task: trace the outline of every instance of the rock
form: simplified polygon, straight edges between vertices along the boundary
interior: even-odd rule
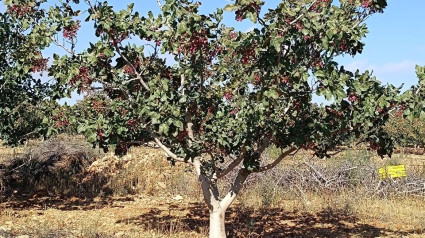
[[[180,195],[176,195],[173,199],[178,201],[183,200],[183,197]]]
[[[120,238],[125,236],[125,232],[122,231],[117,233],[116,232],[115,236]]]
[[[0,231],[3,231],[7,232],[11,230],[11,228],[9,227],[0,226]]]
[[[157,183],[159,186],[160,187],[163,189],[167,188],[166,187],[166,184],[162,182],[157,182]]]
[[[16,238],[31,238],[27,235],[19,235],[21,236],[16,236]]]

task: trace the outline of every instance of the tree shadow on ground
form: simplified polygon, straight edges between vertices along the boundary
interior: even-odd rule
[[[360,237],[403,236],[411,234],[421,234],[420,230],[402,231],[381,228],[366,224],[360,223],[356,216],[349,214],[343,210],[326,209],[315,214],[288,212],[281,209],[267,209],[259,210],[235,208],[230,208],[226,214],[226,230],[229,237],[250,237],[254,238],[266,237],[270,238],[285,237],[301,237],[305,238],[314,237],[351,237],[355,235]],[[195,231],[199,233],[205,233],[208,229],[209,216],[208,210],[203,204],[197,203],[193,203],[188,206],[172,206],[167,210],[163,210],[156,208],[152,209],[148,212],[135,217],[117,221],[117,223],[131,223],[145,229],[155,229],[159,231],[169,232],[170,230],[187,231]]]
[[[1,207],[6,208],[10,208],[19,211],[19,210],[38,209],[43,209],[50,208],[67,211],[76,210],[89,210],[100,209],[106,207],[116,207],[120,208],[125,206],[116,205],[115,202],[123,202],[134,201],[134,198],[130,197],[124,197],[116,198],[106,197],[101,199],[87,198],[79,198],[75,197],[67,198],[58,196],[58,197],[45,196],[41,197],[33,196],[21,196],[21,197],[12,199],[4,203],[0,203]]]

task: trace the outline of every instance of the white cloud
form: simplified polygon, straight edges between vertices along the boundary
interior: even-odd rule
[[[415,69],[415,66],[419,63],[409,60],[404,60],[404,61],[396,63],[391,63],[380,66],[378,66],[376,70],[380,73],[383,74],[403,73],[405,73],[416,70]]]

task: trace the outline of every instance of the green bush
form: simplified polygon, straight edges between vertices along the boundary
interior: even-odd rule
[[[385,125],[385,130],[391,137],[395,139],[396,143],[400,146],[405,147],[417,146],[422,147],[425,145],[425,121],[418,118],[415,118],[412,122],[406,118],[404,118],[400,115],[395,115],[397,116],[392,117],[390,121]]]

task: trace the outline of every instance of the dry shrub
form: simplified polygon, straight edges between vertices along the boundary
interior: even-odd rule
[[[91,148],[82,137],[62,135],[44,142],[36,143],[26,148],[22,154],[7,159],[4,163],[0,163],[0,188],[4,197],[21,195],[32,196],[36,194],[44,196],[51,196],[64,195],[80,197],[90,197],[110,195],[147,194],[154,195],[182,195],[195,198],[199,197],[200,191],[196,176],[184,165],[180,164],[173,166],[167,161],[161,150],[153,148],[143,147],[132,148],[129,154],[121,157],[110,154],[104,154]]]
[[[84,138],[67,136],[63,135],[27,148],[23,154],[14,157],[3,164],[0,163],[0,187],[4,195],[11,195],[15,190],[19,194],[26,194],[30,195],[42,191],[47,191],[47,195],[71,195],[79,197],[92,197],[102,195],[120,195],[139,194],[175,196],[179,195],[195,200],[201,197],[200,187],[195,174],[190,168],[183,164],[172,165],[168,162],[160,149],[141,147],[132,148],[129,154],[122,157],[97,152],[84,142]],[[270,207],[279,206],[282,200],[298,199],[301,203],[307,206],[311,201],[308,194],[331,194],[351,192],[372,197],[386,197],[412,194],[419,195],[425,195],[425,170],[421,167],[408,167],[408,177],[402,179],[382,181],[378,175],[378,168],[385,165],[404,163],[407,162],[399,158],[383,161],[377,161],[368,150],[354,150],[345,152],[338,157],[327,160],[319,160],[306,153],[301,154],[284,162],[274,169],[265,173],[253,174],[248,179],[241,199],[243,203],[257,206]],[[219,185],[222,191],[227,191],[236,174],[231,172]],[[279,155],[276,148],[271,147],[266,152],[265,164],[270,162]]]
[[[86,194],[91,186],[82,182],[84,176],[85,170],[98,155],[83,138],[73,136],[61,135],[46,141],[42,142],[36,146],[27,147],[23,153],[5,160],[0,168],[1,185],[1,189],[5,195],[31,195],[42,192],[45,195],[57,194],[78,195]]]
[[[242,205],[258,207],[275,207],[281,205],[282,201],[296,199],[307,207],[311,202],[311,194],[319,195],[323,197],[331,197],[337,194],[349,194],[341,205],[329,204],[332,207],[348,211],[352,210],[352,205],[356,201],[351,198],[359,198],[357,196],[387,198],[411,195],[425,196],[425,179],[423,169],[407,165],[407,177],[398,179],[388,180],[383,180],[379,179],[378,170],[381,166],[403,164],[407,162],[397,158],[382,160],[375,160],[367,150],[357,150],[355,151],[347,151],[337,158],[326,160],[319,160],[315,158],[311,158],[307,159],[305,155],[287,161],[272,170],[262,173],[254,174],[249,177],[244,189],[240,200]]]
[[[121,158],[122,163],[120,169],[111,175],[109,181],[106,186],[108,186],[114,195],[140,194],[159,195],[184,195],[193,198],[199,197],[200,193],[196,177],[193,172],[182,164],[172,166],[166,159],[161,150],[152,148],[139,147],[131,149],[130,154]]]

